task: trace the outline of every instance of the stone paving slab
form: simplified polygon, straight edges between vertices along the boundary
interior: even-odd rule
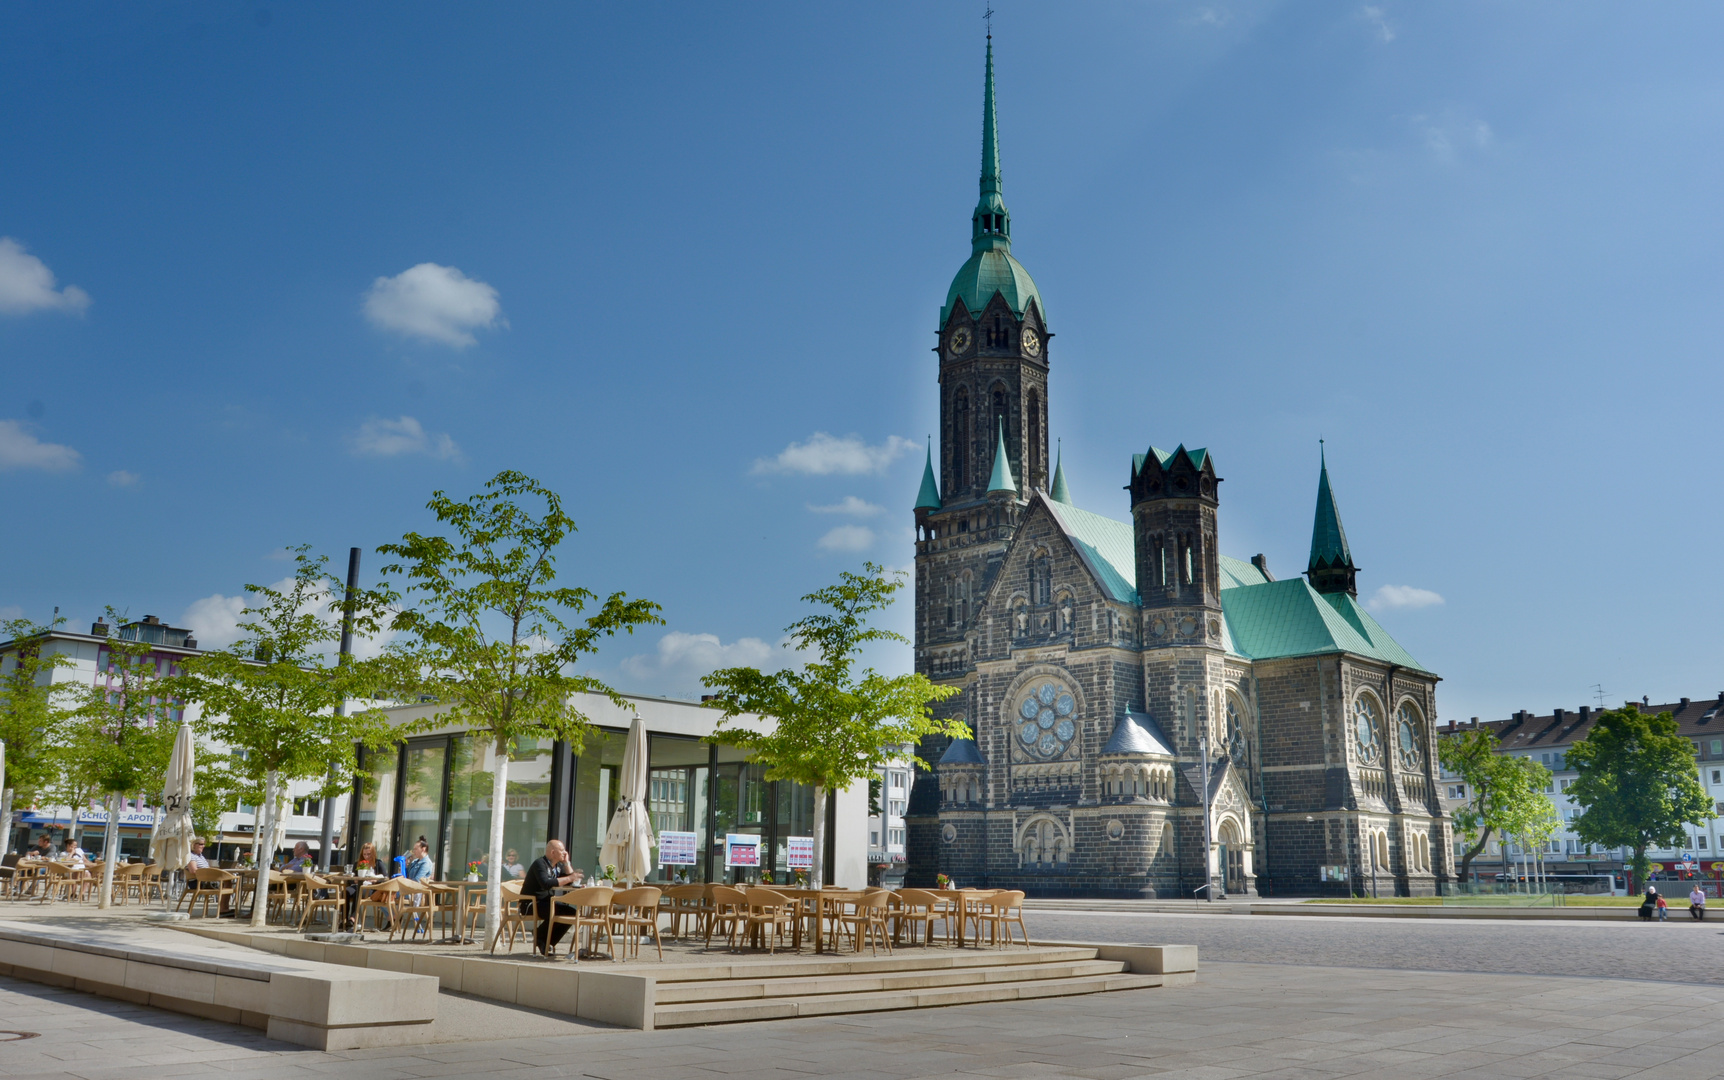
[[[1209,963],[1197,986],[1088,997],[974,1005],[938,1010],[647,1032],[596,1029],[573,1034],[324,1054],[273,1043],[258,1034],[34,984],[0,980],[0,1026],[44,1031],[44,1038],[0,1043],[0,1074],[11,1080],[41,1077],[118,1080],[147,1076],[380,1080],[472,1074],[495,1078],[562,1076],[629,1080],[736,1075],[793,1078],[1047,1077],[1302,1080],[1337,1077],[1630,1077],[1667,1080],[1718,1076],[1724,1059],[1724,989],[1661,981]]]

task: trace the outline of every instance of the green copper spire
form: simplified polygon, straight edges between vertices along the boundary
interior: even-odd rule
[[[1072,505],[1063,472],[1063,449],[1056,458],[1056,467],[1049,496],[1054,501],[1068,505]]]
[[[1321,593],[1346,592],[1356,597],[1356,570],[1336,504],[1326,466],[1326,457],[1320,439],[1320,478],[1307,575],[1312,587]]]
[[[972,254],[953,279],[941,311],[939,329],[944,332],[957,302],[961,299],[970,318],[978,317],[997,291],[1018,318],[1023,318],[1033,302],[1046,326],[1046,310],[1032,277],[1011,254],[1011,220],[1002,198],[995,98],[995,83],[990,34],[987,47],[985,72],[982,161],[979,201],[972,216]]]
[[[1017,495],[1017,488],[1010,470],[1003,430],[1003,417],[1000,422],[995,460],[989,484],[988,494],[1004,492]]]
[[[987,45],[985,77],[982,158],[979,200],[973,218],[972,244],[975,253],[992,250],[1010,252],[1010,220],[1001,193],[994,72],[990,36]]]
[[[914,509],[919,510],[925,509],[938,510],[941,506],[941,500],[931,462],[931,440],[930,442],[924,472],[918,497]]]

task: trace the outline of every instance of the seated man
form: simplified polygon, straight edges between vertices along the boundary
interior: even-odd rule
[[[284,871],[291,873],[302,873],[309,872],[315,869],[315,860],[311,857],[307,841],[298,841],[294,846],[293,855],[284,866]]]
[[[211,865],[204,854],[206,841],[201,837],[193,837],[190,846],[191,850],[184,868],[186,889],[220,889],[220,883],[212,881],[195,881],[195,871],[208,869]],[[233,913],[229,911],[230,896],[223,896],[220,900],[219,917],[230,917]]]
[[[524,898],[520,903],[521,914],[535,914],[540,921],[535,934],[535,951],[548,957],[553,955],[560,939],[571,928],[568,923],[549,924],[552,913],[563,916],[573,916],[577,910],[570,905],[552,902],[553,889],[579,884],[583,876],[582,872],[570,868],[567,850],[560,841],[552,840],[546,844],[544,856],[535,860],[526,870],[521,889]]]
[[[37,838],[35,849],[31,853],[36,857],[44,860],[53,858],[54,852],[49,834],[45,832]]]
[[[1697,921],[1703,920],[1705,915],[1706,894],[1697,882],[1693,887],[1689,896],[1691,917]]]

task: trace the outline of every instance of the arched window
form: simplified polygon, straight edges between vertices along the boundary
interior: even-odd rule
[[[1400,766],[1406,770],[1418,770],[1422,767],[1425,741],[1423,719],[1417,707],[1412,701],[1404,701],[1398,708],[1396,714],[1396,747]]]
[[[952,476],[954,490],[963,491],[966,487],[966,448],[971,437],[968,392],[961,386],[954,395],[951,444]]]
[[[1244,719],[1244,709],[1239,699],[1231,694],[1227,694],[1225,704],[1225,736],[1228,753],[1235,766],[1243,768],[1247,763],[1247,748]]]
[[[1353,735],[1355,748],[1361,764],[1372,765],[1379,763],[1382,750],[1380,730],[1381,711],[1374,696],[1368,692],[1361,692],[1355,700],[1353,708]]]

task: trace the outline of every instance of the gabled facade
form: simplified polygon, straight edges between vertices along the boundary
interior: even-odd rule
[[[1375,870],[1380,889],[1428,895],[1449,877],[1450,836],[1435,784],[1435,675],[1422,668],[1358,605],[1354,564],[1323,460],[1307,575],[1276,582],[1261,555],[1247,563],[1221,555],[1217,464],[1206,449],[1150,449],[1130,462],[1128,522],[1073,506],[1060,461],[1049,477],[1047,414],[1050,357],[1042,297],[1010,251],[1010,220],[1001,197],[991,42],[986,68],[982,195],[972,219],[972,254],[952,283],[938,329],[942,459],[927,463],[915,506],[917,670],[962,692],[938,706],[944,715],[964,718],[975,738],[920,747],[935,771],[918,779],[907,820],[910,885],[929,884],[942,870],[960,883],[1024,889],[1034,895],[1194,896],[1210,881],[1230,894],[1354,892]]]

